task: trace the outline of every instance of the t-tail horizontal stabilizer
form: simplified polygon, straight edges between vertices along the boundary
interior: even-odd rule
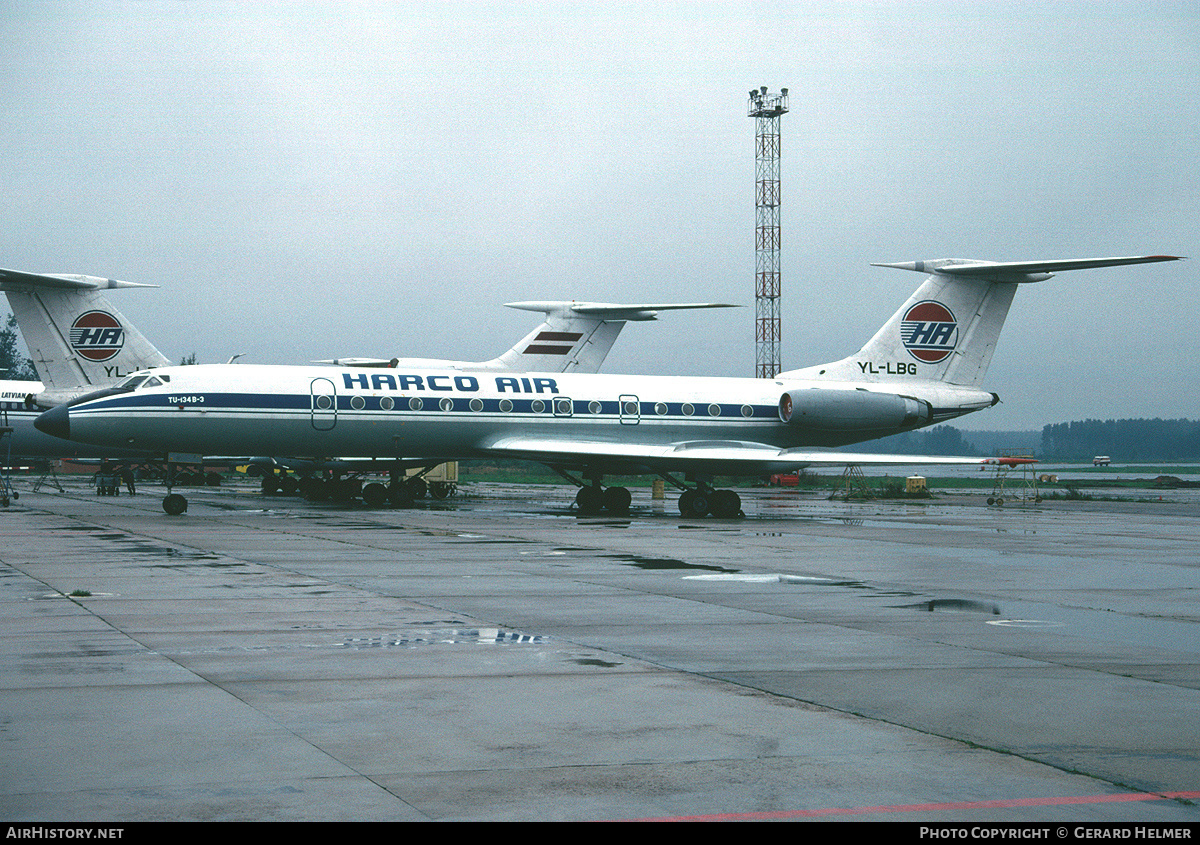
[[[1077,259],[1019,262],[994,262],[964,259],[947,259],[894,263],[873,263],[872,266],[911,270],[924,273],[933,273],[968,278],[986,279],[990,281],[1024,283],[1042,281],[1050,278],[1057,272],[1080,269],[1089,269],[1180,260],[1178,256],[1155,255],[1148,256]]]
[[[526,301],[506,304],[509,308],[545,313],[545,320],[509,350],[495,359],[480,362],[418,358],[375,359],[371,358],[343,358],[317,362],[360,367],[387,367],[434,366],[451,369],[500,370],[506,371],[598,373],[626,321],[656,321],[659,311],[738,307],[730,304],[714,303],[622,304],[564,301]]]
[[[909,383],[915,380],[976,387],[983,381],[1018,284],[1047,280],[1056,273],[1069,270],[1099,268],[1180,260],[1177,256],[1153,255],[1145,256],[1017,262],[994,262],[965,259],[944,259],[872,265],[923,272],[930,275],[873,338],[855,354],[832,363],[781,373],[781,377],[809,378],[832,383],[845,382]]]

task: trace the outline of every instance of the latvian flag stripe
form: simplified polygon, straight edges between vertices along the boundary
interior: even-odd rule
[[[582,338],[582,333],[570,332],[561,332],[543,331],[538,334],[534,341],[551,342],[564,342],[568,344],[564,346],[556,345],[549,345],[545,343],[533,343],[524,350],[524,354],[559,355],[566,355],[570,353],[575,342]]]

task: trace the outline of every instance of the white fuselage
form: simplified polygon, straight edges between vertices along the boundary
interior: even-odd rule
[[[79,401],[69,408],[69,435],[73,440],[127,448],[218,454],[341,456],[442,460],[489,456],[508,438],[579,446],[579,453],[595,455],[607,443],[620,455],[620,444],[665,445],[695,441],[769,445],[780,449],[808,445],[833,446],[873,439],[993,405],[992,394],[931,382],[869,385],[871,393],[927,409],[918,422],[890,420],[878,426],[843,427],[782,420],[780,408],[782,394],[817,388],[852,402],[864,393],[862,385],[775,379],[711,378],[446,370],[234,365],[158,368],[138,387]],[[547,457],[533,449],[530,459]]]

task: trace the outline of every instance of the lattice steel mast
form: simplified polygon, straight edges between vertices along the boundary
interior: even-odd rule
[[[780,117],[788,111],[788,89],[782,88],[780,94],[770,95],[765,87],[750,91],[748,115],[756,119],[756,378],[772,378],[781,371],[780,262],[781,231],[780,220]]]

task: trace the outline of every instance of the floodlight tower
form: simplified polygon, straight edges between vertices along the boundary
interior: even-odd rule
[[[781,371],[780,264],[781,229],[780,224],[780,117],[788,111],[788,88],[782,88],[779,94],[769,94],[766,86],[749,92],[748,116],[756,118],[756,378],[772,378]]]

